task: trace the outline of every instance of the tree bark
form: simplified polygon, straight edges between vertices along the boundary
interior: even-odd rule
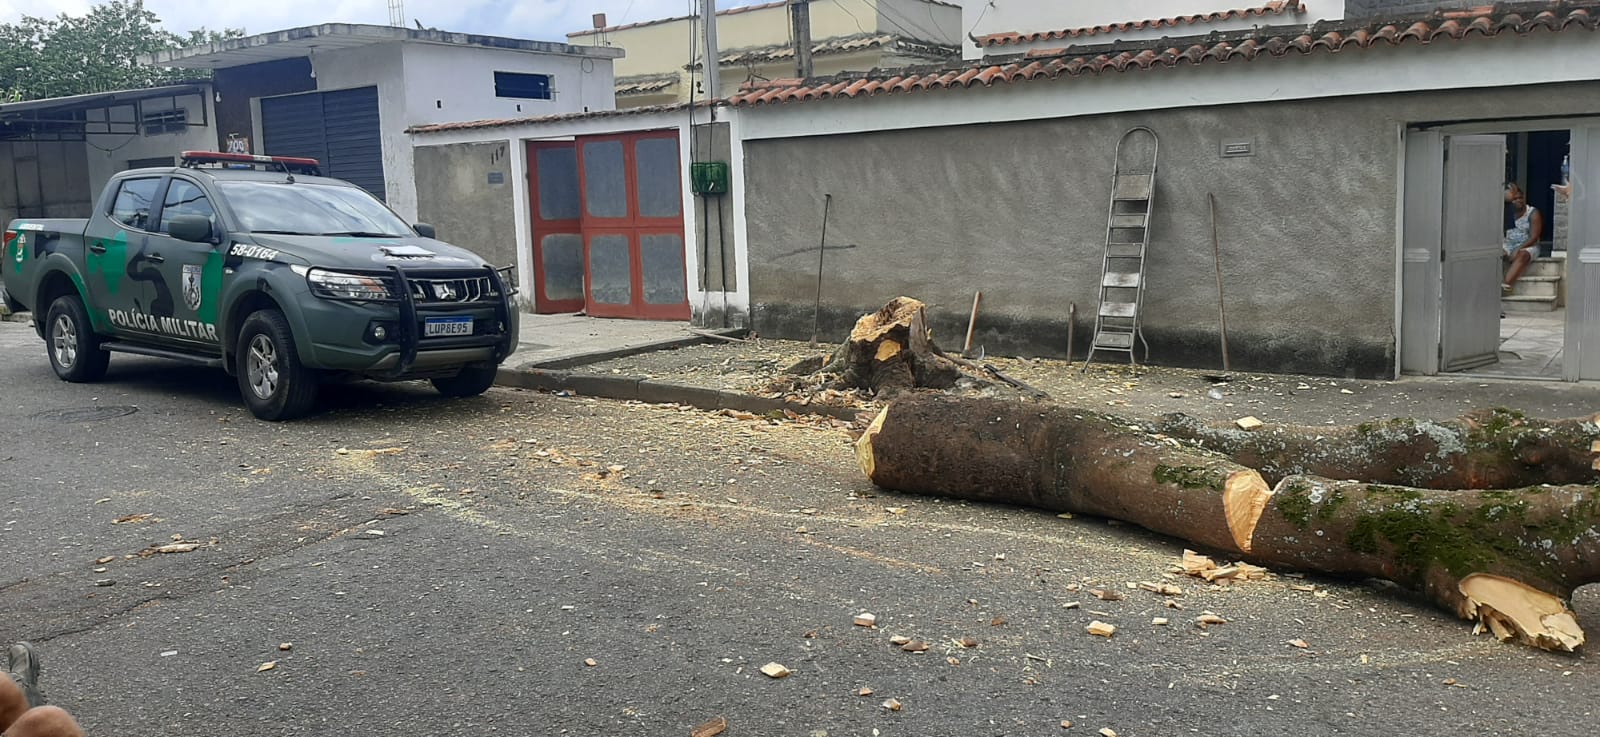
[[[1550,421],[1528,418],[1513,410],[1495,409],[1472,413],[1448,422],[1404,418],[1339,427],[1304,427],[1270,424],[1248,432],[1231,425],[1208,425],[1184,414],[1166,415],[1152,426],[1156,432],[1197,442],[1200,446],[1226,454],[1242,464],[1256,469],[1273,484],[1288,475],[1303,474],[1433,489],[1506,489],[1541,484],[1587,484],[1600,480],[1592,466],[1595,456],[1590,450],[1600,431],[1593,417]]]
[[[1594,486],[1543,486],[1504,490],[1433,490],[1292,474],[1271,487],[1258,472],[1216,451],[1188,446],[1123,419],[1083,410],[980,399],[908,394],[884,409],[857,443],[858,460],[872,482],[890,489],[1096,515],[1123,520],[1206,547],[1236,553],[1253,562],[1333,574],[1387,578],[1506,638],[1553,650],[1575,650],[1585,639],[1566,603],[1574,587],[1600,579],[1600,499]],[[1504,463],[1522,463],[1516,454],[1503,454]]]

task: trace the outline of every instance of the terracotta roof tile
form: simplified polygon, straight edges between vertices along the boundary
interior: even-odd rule
[[[1003,32],[972,38],[979,47],[989,47],[1029,43],[1059,39],[1073,39],[1098,35],[1147,29],[1174,28],[1231,20],[1291,14],[1297,16],[1305,13],[1305,7],[1297,0],[1275,0],[1262,6],[1158,19],[1140,20],[1089,27],[1027,33],[1015,32]]]
[[[1600,22],[1600,0],[1547,0],[1543,2],[1506,3],[1463,11],[1437,12],[1387,21],[1330,21],[1308,26],[1279,26],[1182,38],[1033,50],[1003,59],[987,59],[956,68],[930,67],[870,71],[809,80],[785,79],[748,84],[728,100],[737,107],[836,97],[859,97],[879,94],[957,88],[1128,71],[1253,60],[1263,56],[1278,57],[1322,51],[1327,53],[1471,39],[1475,36],[1489,38],[1503,34],[1524,35],[1535,32],[1596,29]]]
[[[812,52],[814,56],[834,55],[876,48],[880,48],[910,56],[920,57],[931,62],[945,62],[959,60],[960,52],[959,47],[885,33],[869,33],[820,39],[814,42]],[[794,59],[794,48],[790,43],[765,46],[722,50],[719,56],[720,63],[726,65],[737,65],[767,63]],[[701,63],[697,62],[689,68],[698,69]]]

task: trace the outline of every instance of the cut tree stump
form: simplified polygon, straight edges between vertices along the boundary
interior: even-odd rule
[[[878,311],[860,318],[848,338],[821,372],[838,374],[837,388],[869,389],[881,397],[916,388],[945,389],[952,388],[963,375],[959,365],[942,355],[933,343],[925,323],[925,307],[922,302],[908,297],[897,297]]]
[[[874,484],[890,489],[1114,518],[1263,564],[1332,574],[1380,577],[1401,585],[1505,638],[1545,649],[1571,651],[1582,645],[1585,637],[1566,603],[1575,587],[1600,580],[1600,500],[1593,485],[1534,486],[1512,489],[1428,489],[1300,474],[1286,476],[1271,484],[1257,471],[1217,451],[1181,445],[1123,419],[1080,409],[936,395],[905,395],[881,412],[857,443],[858,461]],[[1489,459],[1481,456],[1477,472],[1491,478],[1510,478],[1511,472],[1491,473]],[[1587,452],[1597,433],[1590,430],[1575,447]],[[1521,456],[1505,452],[1502,463],[1521,465]]]

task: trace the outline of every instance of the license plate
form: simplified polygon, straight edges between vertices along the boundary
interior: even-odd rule
[[[425,318],[423,337],[460,336],[469,336],[473,334],[473,326],[474,322],[472,317],[444,317],[440,318]]]

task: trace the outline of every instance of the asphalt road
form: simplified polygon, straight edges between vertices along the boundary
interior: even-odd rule
[[[1163,576],[1181,544],[1100,520],[904,496],[872,489],[856,471],[845,431],[822,424],[741,420],[697,411],[503,390],[473,400],[443,401],[424,385],[351,384],[328,388],[318,414],[295,424],[257,423],[243,410],[232,382],[219,372],[118,355],[101,385],[68,385],[53,378],[40,342],[24,324],[0,323],[0,638],[40,644],[46,691],[96,735],[262,735],[335,734],[688,735],[696,725],[722,715],[729,735],[1091,735],[1106,727],[1121,735],[1590,735],[1600,686],[1592,660],[1503,645],[1378,583],[1283,576],[1221,590]],[[1162,596],[1126,587],[1141,580],[1181,585],[1173,610]],[[1600,597],[1585,589],[1574,602],[1581,621],[1600,622]],[[927,652],[907,653],[889,644],[895,634],[927,642]],[[185,553],[148,553],[175,538],[201,546]],[[1111,640],[1084,633],[1093,619],[1119,626]],[[1229,620],[1202,630],[1193,621],[1206,610]],[[779,681],[758,672],[772,661],[793,671]],[[1101,602],[1088,588],[1118,589],[1125,599]],[[851,624],[863,610],[878,615],[876,629]]]

